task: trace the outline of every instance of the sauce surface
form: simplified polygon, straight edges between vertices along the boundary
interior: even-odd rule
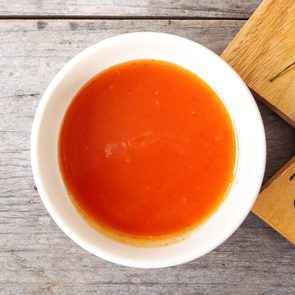
[[[108,69],[91,79],[74,98],[65,115],[59,136],[59,163],[65,185],[73,202],[80,211],[95,223],[105,228],[135,237],[163,237],[185,231],[199,225],[214,212],[222,202],[233,179],[236,156],[235,135],[231,120],[226,109],[214,91],[203,81],[192,73],[176,65],[161,61],[147,60],[139,60],[118,65]]]

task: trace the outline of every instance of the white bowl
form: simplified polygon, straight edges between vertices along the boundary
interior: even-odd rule
[[[266,157],[266,148],[264,128],[258,108],[248,88],[234,70],[218,56],[208,49],[195,42],[173,35],[149,32],[150,33],[133,33],[121,35],[99,42],[80,53],[64,66],[55,77],[45,92],[38,107],[33,124],[31,142],[31,159],[34,178],[43,203],[58,226],[73,240],[84,249],[102,258],[115,263],[128,266],[144,268],[155,268],[172,266],[190,261],[203,255],[217,247],[231,235],[240,225],[246,217],[254,203],[259,192],[264,173]],[[195,73],[210,85],[222,100],[230,114],[235,128],[238,150],[236,172],[233,182],[226,198],[219,208],[207,221],[190,233],[187,238],[179,242],[165,246],[149,248],[140,248],[117,242],[105,236],[96,230],[85,221],[76,210],[68,196],[60,172],[58,162],[58,136],[62,120],[66,110],[76,93],[88,80],[99,72],[116,64],[137,59],[156,59],[175,63]]]

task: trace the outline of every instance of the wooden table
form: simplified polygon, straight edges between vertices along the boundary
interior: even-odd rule
[[[199,42],[220,54],[258,5],[261,0],[160,0],[156,1],[150,0],[80,0],[76,1],[42,0],[0,0],[0,85],[0,267],[0,294],[170,294],[295,294],[295,247],[288,242],[251,213],[240,228],[222,245],[208,255],[184,265],[166,269],[142,270],[118,266],[104,261],[84,251],[62,233],[49,216],[39,197],[32,177],[29,152],[30,133],[35,111],[43,92],[57,71],[74,55],[97,41],[123,32],[140,31],[156,31],[174,33]],[[268,148],[266,180],[295,153],[295,134],[293,129],[258,101],[266,129]]]

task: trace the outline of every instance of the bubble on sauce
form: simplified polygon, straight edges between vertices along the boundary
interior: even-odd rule
[[[111,157],[112,153],[112,146],[110,144],[106,144],[105,147],[105,157],[107,158]]]
[[[121,143],[123,147],[127,148],[128,147],[127,143],[123,142]]]

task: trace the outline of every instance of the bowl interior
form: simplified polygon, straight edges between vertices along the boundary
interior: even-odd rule
[[[193,259],[203,255],[219,245],[234,232],[248,214],[255,200],[260,188],[264,172],[265,162],[265,138],[263,126],[260,115],[255,102],[250,92],[238,75],[219,57],[209,50],[194,42],[172,35],[157,33],[133,33],[114,37],[98,43],[80,53],[65,66],[56,76],[46,91],[39,105],[33,125],[31,147],[31,155],[34,178],[41,197],[47,209],[60,228],[71,238],[83,248],[100,257],[119,264],[137,267],[164,267],[179,264]],[[119,243],[106,237],[94,229],[77,213],[68,196],[59,171],[57,145],[60,126],[66,109],[77,92],[89,79],[101,71],[116,64],[137,59],[156,59],[175,63],[193,72],[208,83],[215,91],[224,103],[232,119],[236,133],[238,152],[235,178],[226,198],[219,208],[208,220],[195,230],[183,241],[163,247],[147,248],[139,248]]]

